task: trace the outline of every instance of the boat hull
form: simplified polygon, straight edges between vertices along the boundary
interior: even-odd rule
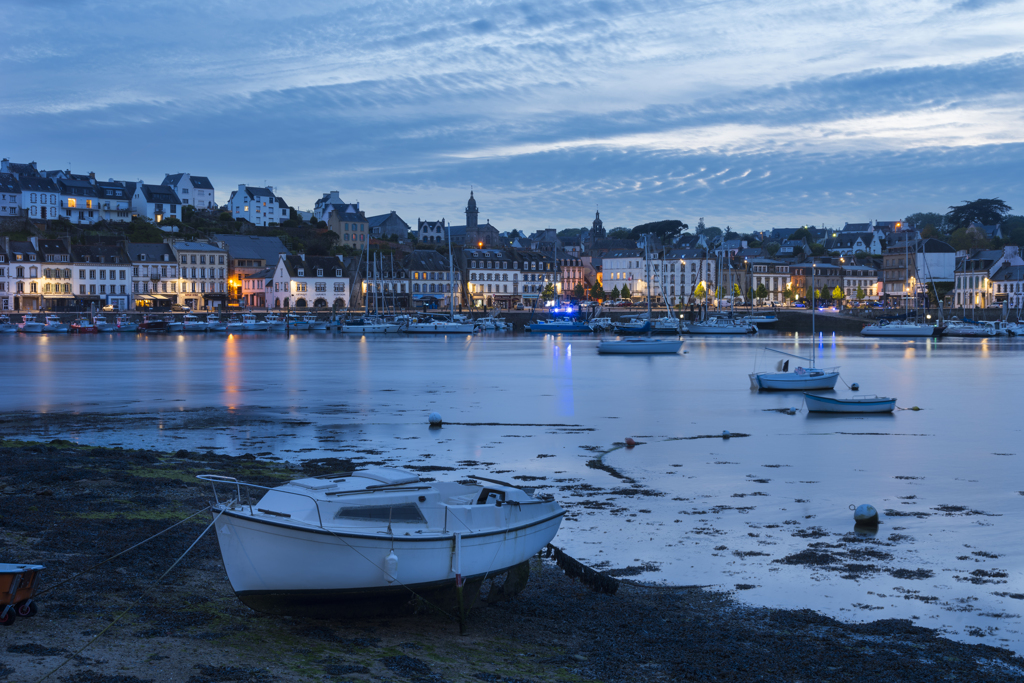
[[[456,577],[453,558],[456,537],[451,533],[417,537],[394,537],[384,534],[353,534],[267,522],[225,511],[216,518],[217,534],[224,565],[234,592],[248,607],[273,614],[337,616],[348,614],[352,604],[406,602],[412,597],[408,589],[426,592],[454,588]],[[464,580],[497,574],[527,561],[555,537],[564,511],[559,511],[506,530],[462,534],[459,569]],[[384,561],[393,550],[398,559],[397,580],[389,584]]]
[[[408,334],[472,334],[475,330],[475,325],[472,323],[412,323],[405,327],[402,331]]]
[[[890,413],[895,410],[896,398],[868,398],[842,399],[816,396],[812,394],[805,394],[805,402],[809,412],[861,414],[868,413]]]
[[[792,391],[825,390],[834,389],[839,377],[839,372],[823,372],[819,374],[809,374],[801,375],[794,372],[786,372],[784,373],[755,373],[750,375],[753,388],[764,391]]]
[[[741,335],[758,333],[758,328],[754,325],[709,325],[698,323],[691,323],[685,326],[685,331],[691,334]]]
[[[939,336],[941,333],[941,329],[929,326],[868,325],[860,332],[865,336],[890,337],[918,337],[922,338],[926,337]]]
[[[584,323],[564,323],[556,322],[552,323],[542,322],[538,322],[525,326],[526,331],[533,333],[591,333],[592,331],[588,325]]]
[[[682,340],[658,339],[654,340],[640,339],[633,340],[629,339],[621,340],[602,340],[598,346],[598,353],[604,355],[639,355],[662,354],[677,354],[682,346]]]
[[[389,324],[383,323],[381,324],[343,324],[340,328],[343,333],[368,334],[392,334],[397,333],[400,329],[400,325],[396,324]]]

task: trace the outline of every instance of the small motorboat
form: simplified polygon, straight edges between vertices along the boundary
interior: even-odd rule
[[[396,322],[389,322],[379,317],[372,316],[368,317],[363,317],[347,320],[336,326],[336,328],[345,333],[368,334],[389,334],[397,333],[401,328],[401,324]]]
[[[70,326],[69,332],[77,334],[97,334],[100,330],[92,321],[87,318],[80,318],[73,322]]]
[[[140,328],[139,324],[134,322],[126,315],[121,315],[116,317],[116,327],[119,332],[137,332]]]
[[[287,327],[287,323],[279,314],[272,313],[265,316],[265,321],[268,325],[268,330],[277,332],[282,331],[286,331]]]
[[[944,333],[941,327],[910,321],[892,321],[883,318],[876,323],[865,326],[860,333],[865,336],[892,337],[925,337],[940,336]]]
[[[422,317],[415,321],[406,323],[402,326],[400,331],[409,334],[472,334],[477,331],[475,324],[471,322],[459,322],[455,320],[446,320],[438,318]]]
[[[182,326],[182,330],[186,332],[206,332],[208,328],[207,322],[199,319],[196,315],[190,314],[186,314],[183,319]]]
[[[652,332],[655,334],[666,334],[679,335],[681,328],[681,322],[679,318],[668,315],[652,320]]]
[[[0,333],[12,333],[18,331],[18,326],[10,321],[9,316],[5,315],[0,315]]]
[[[227,328],[227,324],[221,321],[219,316],[216,314],[208,314],[206,322],[208,331],[213,332],[224,332]]]
[[[365,609],[378,610],[408,603],[411,596],[450,595],[465,583],[477,587],[486,578],[522,565],[552,540],[566,511],[548,494],[538,494],[495,480],[472,476],[479,484],[421,481],[417,473],[397,468],[374,467],[329,477],[296,479],[274,488],[243,483],[231,477],[204,474],[197,477],[214,484],[214,523],[225,569],[236,596],[251,609],[274,614],[336,617]],[[252,501],[240,494],[245,487]]]
[[[290,331],[309,331],[309,324],[303,317],[297,314],[288,314],[286,317],[287,329]]]
[[[242,314],[242,329],[245,331],[269,331],[269,324],[265,321],[258,320],[255,314],[247,314]]]
[[[25,333],[42,333],[44,330],[44,323],[37,321],[36,316],[34,315],[24,315],[21,323],[18,324],[19,331]]]
[[[168,316],[166,320],[166,332],[180,332],[184,331],[184,324],[182,320],[173,316]]]
[[[871,396],[863,396],[844,398],[828,397],[805,393],[805,402],[809,412],[832,413],[890,413],[894,411],[897,399],[893,398]]]
[[[225,329],[230,333],[246,332],[246,323],[237,316],[233,316],[227,321]],[[251,317],[255,320],[255,316]]]
[[[606,339],[599,341],[597,350],[599,354],[620,354],[624,355],[655,354],[677,354],[682,345],[683,341],[678,339],[628,337],[614,340]]]
[[[45,319],[45,323],[43,327],[43,332],[48,333],[68,333],[70,328],[68,324],[61,322],[59,316],[53,315],[48,315]]]
[[[719,316],[713,316],[704,321],[692,322],[683,325],[683,331],[693,334],[718,334],[725,335],[754,334],[758,332],[758,327],[754,324],[730,318]]]
[[[589,326],[593,332],[605,332],[613,329],[613,324],[610,317],[598,317],[590,319]]]
[[[326,320],[318,320],[315,314],[310,313],[303,316],[303,320],[306,324],[309,331],[328,331],[328,324]]]
[[[651,323],[648,317],[644,316],[634,316],[623,322],[613,324],[614,331],[619,334],[643,334],[651,330]]]
[[[138,329],[146,333],[166,333],[168,329],[166,320],[159,318],[155,318],[148,316],[144,316],[143,322],[139,325]]]
[[[105,316],[101,315],[98,315],[93,318],[93,323],[99,332],[115,332],[119,330],[116,324],[108,322]]]

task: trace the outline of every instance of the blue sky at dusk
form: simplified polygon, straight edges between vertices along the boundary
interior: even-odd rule
[[[607,227],[672,218],[743,230],[893,219],[981,197],[1000,197],[1024,214],[1024,3],[993,0],[806,2],[705,1],[479,2],[171,2],[140,0],[126,3],[4,0],[0,5],[2,157],[121,179],[159,183],[165,174],[186,171],[212,178],[221,204],[239,183],[275,186],[291,205],[309,209],[320,194],[334,189],[372,215],[394,210],[413,225],[417,217],[458,221],[472,185],[484,218],[503,229],[567,228],[588,225],[598,204]]]

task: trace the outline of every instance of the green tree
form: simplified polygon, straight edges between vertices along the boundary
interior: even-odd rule
[[[755,296],[758,300],[765,300],[768,296],[768,290],[764,284],[759,284],[756,289]]]
[[[935,212],[919,212],[907,216],[904,220],[904,224],[915,228],[922,231],[928,230],[935,234],[942,234],[945,223],[945,216]]]
[[[581,284],[577,284],[573,291],[573,295],[577,300],[581,300],[585,297],[586,293],[585,287]]]
[[[733,293],[735,297],[741,297],[742,295],[742,291],[739,284],[734,282],[733,287]]]
[[[779,250],[782,246],[777,242],[768,242],[764,247],[769,256],[774,256]]]
[[[628,228],[618,227],[613,229],[608,232],[608,238],[617,239],[627,239],[631,238],[631,232]]]
[[[556,293],[554,285],[552,283],[548,283],[541,293],[542,298],[549,300],[556,298]]]
[[[510,239],[513,240],[517,239],[520,237],[520,233],[517,229],[513,229],[510,234]]]
[[[693,293],[694,297],[699,300],[704,298],[706,295],[706,289],[704,283],[698,284]]]
[[[843,291],[840,286],[837,285],[832,292],[832,298],[837,301],[843,299],[844,295]]]
[[[785,302],[793,299],[795,295],[793,291],[790,286],[787,286],[782,295]]]
[[[947,222],[955,228],[967,228],[973,221],[985,225],[991,225],[999,223],[1013,209],[999,198],[992,199],[978,199],[970,202],[965,201],[961,206],[949,206],[950,210],[946,215]]]
[[[953,231],[948,238],[948,244],[958,251],[964,250],[968,251],[976,249],[983,249],[991,247],[991,243],[980,229],[976,228],[961,227]]]
[[[1012,215],[1006,217],[1002,222],[1001,227],[1004,243],[1009,245],[1024,246],[1024,216]]]
[[[666,242],[674,240],[683,231],[688,230],[688,225],[678,220],[664,220],[660,221],[647,223],[636,226],[631,230],[631,238],[638,239],[641,235],[650,233],[655,235]]]
[[[579,243],[581,231],[580,227],[558,231],[556,234],[559,239],[564,244],[568,244]]]
[[[224,222],[233,220],[232,214],[227,211],[223,211],[218,216],[218,220]]]
[[[592,300],[603,301],[605,298],[605,294],[603,288],[599,283],[595,282],[591,288],[590,296]]]
[[[858,299],[858,300],[862,300],[865,298],[866,294],[865,290],[861,287],[858,287],[856,294]]]
[[[611,299],[616,300],[620,298],[621,298],[621,293],[618,287],[616,287],[618,286],[614,287],[611,293]]]
[[[630,299],[631,295],[631,291],[628,287],[628,285],[624,284],[621,290],[621,298],[626,299]]]

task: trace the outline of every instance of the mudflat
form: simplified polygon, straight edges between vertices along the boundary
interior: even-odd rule
[[[195,479],[195,474],[215,472],[270,486],[296,476],[313,476],[353,468],[351,461],[330,458],[289,466],[268,459],[180,450],[175,453],[85,446],[59,440],[48,443],[2,442],[0,455],[0,561],[46,564],[38,597],[39,613],[0,630],[0,681],[66,681],[72,683],[338,681],[486,681],[504,683],[535,681],[924,681],[945,680],[1004,681],[1024,678],[1024,660],[1003,649],[953,642],[903,619],[850,625],[808,610],[772,610],[741,605],[730,594],[693,587],[645,586],[624,581],[615,595],[596,593],[566,577],[549,559],[534,559],[528,587],[515,599],[472,609],[464,637],[452,613],[421,604],[418,614],[380,618],[320,620],[271,616],[252,611],[235,599],[223,570],[215,537],[207,532],[163,580],[159,580],[211,523],[209,486]],[[87,569],[183,520],[187,520],[136,549],[82,574]]]

